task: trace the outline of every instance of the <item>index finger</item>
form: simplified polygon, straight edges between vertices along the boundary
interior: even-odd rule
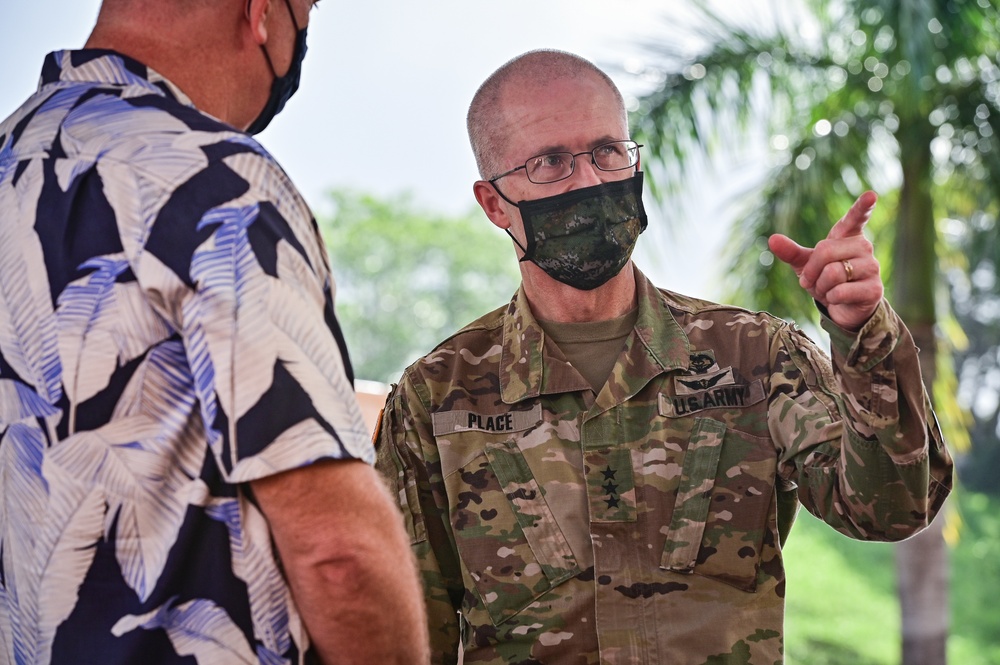
[[[878,197],[876,193],[870,190],[863,193],[854,203],[849,210],[831,229],[827,237],[831,239],[845,238],[862,234],[863,228],[870,218],[874,209]]]

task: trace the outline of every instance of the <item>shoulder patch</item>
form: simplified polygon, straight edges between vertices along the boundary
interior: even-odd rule
[[[381,431],[382,420],[385,412],[385,407],[382,407],[379,412],[373,429],[372,440],[373,447],[377,450],[379,445],[379,438]]]

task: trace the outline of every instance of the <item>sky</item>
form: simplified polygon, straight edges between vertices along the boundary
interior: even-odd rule
[[[641,44],[654,40],[667,21],[677,17],[686,3],[676,0],[430,0],[421,3],[404,0],[324,0],[311,16],[302,85],[281,113],[258,138],[283,166],[318,215],[330,211],[325,193],[332,188],[350,188],[386,197],[408,192],[423,210],[462,215],[475,205],[471,187],[477,175],[465,128],[466,109],[480,83],[508,59],[534,48],[556,48],[576,53],[604,67],[628,97],[645,90],[639,80],[621,71],[619,65],[642,58]],[[95,21],[100,0],[34,0],[30,2],[5,2],[0,12],[0,23],[8,27],[0,44],[0,117],[6,117],[35,90],[44,55],[52,50],[82,47]],[[689,219],[672,219],[671,233],[645,233],[636,252],[637,263],[660,285],[699,297],[718,298],[712,276],[722,267],[704,257],[716,257],[725,228],[716,208],[696,205],[686,211]],[[651,227],[667,224],[664,215],[646,197]]]

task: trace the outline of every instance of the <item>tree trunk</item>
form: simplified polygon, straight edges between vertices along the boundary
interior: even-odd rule
[[[922,533],[897,544],[895,552],[900,604],[902,612],[902,665],[942,665],[947,662],[946,651],[948,632],[948,559],[947,547],[942,535],[943,518],[938,518]]]
[[[897,545],[895,551],[899,600],[902,614],[902,665],[943,665],[947,662],[946,648],[949,626],[949,604],[948,599],[949,577],[948,552],[943,536],[944,517],[939,515],[925,531]],[[920,360],[924,379],[929,391],[935,377],[935,342],[933,328],[921,324],[910,329],[920,350]]]
[[[936,355],[934,290],[937,271],[936,236],[931,195],[931,156],[929,150],[933,130],[924,119],[901,119],[899,136],[903,174],[891,280],[891,301],[911,332],[918,347],[924,383],[931,395],[936,371]],[[943,517],[939,516],[927,530],[896,545],[896,568],[902,623],[902,665],[945,665],[949,618],[947,549],[943,536]]]

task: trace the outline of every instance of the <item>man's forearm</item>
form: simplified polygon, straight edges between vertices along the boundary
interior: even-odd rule
[[[311,473],[307,468],[286,475],[304,473],[311,476],[302,483],[284,483],[278,489],[254,482],[254,491],[270,523],[294,599],[317,654],[325,664],[420,663],[429,661],[423,600],[412,557],[399,514],[374,470],[360,462],[325,463]]]

